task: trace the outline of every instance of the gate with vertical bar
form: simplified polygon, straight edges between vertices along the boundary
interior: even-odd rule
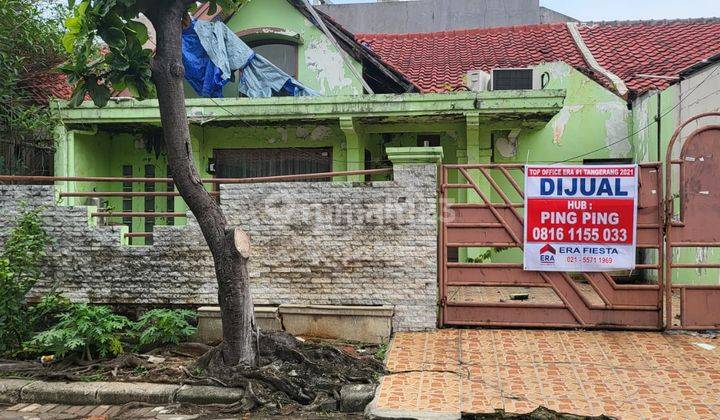
[[[562,327],[645,329],[661,329],[663,325],[663,211],[661,163],[640,164],[637,245],[639,250],[637,272],[609,273],[536,272],[523,270],[522,257],[524,222],[524,192],[524,164],[486,164],[442,165],[441,170],[441,203],[440,260],[441,324],[447,326]]]

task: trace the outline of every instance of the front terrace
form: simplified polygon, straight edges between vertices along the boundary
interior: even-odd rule
[[[464,92],[445,94],[368,95],[303,98],[278,97],[263,99],[252,98],[190,99],[186,101],[194,158],[208,189],[216,193],[220,180],[330,172],[341,172],[331,180],[356,182],[389,179],[386,172],[359,175],[342,172],[391,167],[385,149],[391,147],[442,146],[446,163],[488,163],[492,161],[493,133],[540,129],[563,108],[565,97],[564,90]],[[55,175],[64,179],[55,183],[60,197],[68,205],[95,205],[102,209],[94,213],[103,223],[127,225],[129,230],[126,236],[133,245],[150,245],[154,225],[184,224],[185,206],[169,179],[171,172],[165,156],[157,100],[137,101],[127,98],[113,98],[105,108],[96,108],[90,102],[72,109],[63,102],[52,104],[63,123],[56,131]],[[466,192],[461,190],[454,199],[466,201]],[[77,177],[91,177],[80,182]]]

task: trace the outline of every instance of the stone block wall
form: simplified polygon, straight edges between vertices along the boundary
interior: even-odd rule
[[[395,166],[394,181],[366,183],[305,182],[229,185],[221,186],[221,203],[231,225],[240,226],[251,235],[253,247],[251,262],[252,292],[256,305],[303,304],[347,305],[392,305],[395,309],[393,324],[395,331],[430,329],[436,326],[437,296],[437,227],[436,166],[431,163]],[[145,247],[122,246],[120,227],[90,225],[88,208],[57,206],[52,186],[1,186],[0,190],[0,243],[9,232],[23,206],[44,206],[44,224],[54,239],[45,267],[46,279],[33,291],[37,296],[55,287],[73,300],[98,303],[207,305],[217,303],[213,263],[196,222],[191,214],[186,227],[155,226],[154,245]]]

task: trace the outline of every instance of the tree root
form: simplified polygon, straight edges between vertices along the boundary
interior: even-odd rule
[[[145,354],[126,354],[113,359],[86,361],[72,356],[50,365],[43,365],[38,361],[0,361],[0,372],[17,376],[55,380],[77,381],[106,379],[128,381],[140,380],[154,382],[233,387],[245,390],[241,399],[233,404],[212,407],[227,415],[255,411],[271,414],[290,415],[298,411],[333,411],[339,406],[341,388],[346,384],[373,384],[385,371],[382,363],[370,356],[354,356],[331,346],[309,342],[302,342],[286,332],[259,333],[258,342],[257,366],[244,365],[228,366],[223,359],[223,343],[199,357],[193,365],[187,365],[187,360],[174,360],[159,364],[149,363]],[[175,352],[190,353],[204,349],[201,345],[165,349],[165,355]]]
[[[343,385],[357,383],[373,383],[378,376],[385,372],[382,363],[371,357],[357,358],[335,348],[312,343],[302,342],[286,332],[260,333],[259,343],[258,366],[239,365],[235,366],[228,366],[224,363],[222,343],[198,359],[194,369],[204,371],[204,376],[194,375],[187,372],[190,378],[208,380],[234,387],[240,387],[246,390],[246,397],[232,408],[247,407],[247,400],[254,400],[257,407],[276,412],[283,412],[282,406],[295,406],[311,410],[323,409],[337,404],[340,389]]]

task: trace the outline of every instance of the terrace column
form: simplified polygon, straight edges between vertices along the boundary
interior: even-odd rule
[[[346,144],[346,170],[350,171],[357,170],[365,170],[365,152],[367,136],[355,117],[340,117],[340,127],[345,134]],[[365,179],[363,175],[351,175],[346,178],[347,181],[356,182],[361,182]]]
[[[75,132],[66,128],[64,124],[58,124],[55,128],[53,133],[54,137],[55,152],[54,157],[54,176],[61,177],[69,177],[78,176],[75,172]],[[72,192],[76,191],[76,183],[68,181],[59,181],[55,183],[56,193],[65,192]],[[63,198],[63,204],[74,205],[75,198]]]
[[[67,164],[66,166],[67,158],[67,130],[63,124],[58,124],[53,131],[53,137],[55,150],[54,157],[54,165],[53,176],[67,176]],[[55,182],[55,186],[56,192],[67,192],[67,182]]]

